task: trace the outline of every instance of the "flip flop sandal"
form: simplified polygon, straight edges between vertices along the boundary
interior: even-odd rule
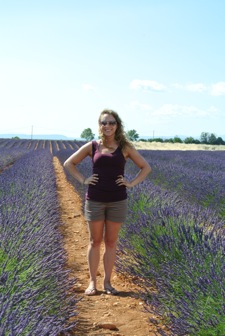
[[[92,287],[91,288],[87,288],[85,291],[85,295],[89,296],[93,296],[97,294],[97,289]]]
[[[103,292],[106,294],[111,295],[118,295],[119,293],[120,292],[115,289],[116,288],[110,287],[105,287]]]

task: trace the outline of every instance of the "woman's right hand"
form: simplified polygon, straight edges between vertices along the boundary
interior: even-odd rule
[[[93,175],[85,179],[83,184],[86,185],[93,184],[91,185],[96,185],[99,179],[98,176],[98,174],[93,174]]]

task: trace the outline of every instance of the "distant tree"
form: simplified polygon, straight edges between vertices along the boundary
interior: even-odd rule
[[[19,140],[21,138],[17,136],[14,137],[12,137],[12,139]]]
[[[161,138],[152,138],[147,140],[149,141],[147,142],[158,142],[163,143],[163,139]]]
[[[183,141],[181,140],[182,139],[177,136],[175,136],[173,140],[174,143],[183,143]]]
[[[129,132],[128,130],[126,134],[128,138],[130,141],[137,141],[139,137],[139,136],[136,130],[129,130]]]
[[[164,142],[167,143],[174,143],[174,139],[172,138],[168,138],[170,139],[165,139]]]
[[[216,140],[216,143],[214,144],[219,145],[225,145],[225,141],[220,137],[219,136]]]
[[[192,137],[187,137],[186,139],[185,137],[184,143],[186,144],[190,144],[194,143],[195,139]]]
[[[217,138],[215,134],[213,133],[206,132],[202,132],[200,138],[201,143],[206,144],[210,144],[212,145],[217,144]]]
[[[209,144],[213,144],[212,145],[216,144],[216,142],[217,138],[215,134],[211,133],[208,138],[208,140]]]
[[[201,142],[199,141],[201,140],[195,139],[192,137],[187,137],[186,139],[185,137],[184,143],[189,144],[200,144]]]
[[[90,141],[94,139],[95,134],[93,134],[92,130],[89,128],[85,128],[87,129],[84,129],[80,136],[82,138],[87,139],[85,140]]]
[[[200,142],[204,144],[208,144],[209,142],[209,136],[210,136],[208,132],[202,132],[200,138]]]

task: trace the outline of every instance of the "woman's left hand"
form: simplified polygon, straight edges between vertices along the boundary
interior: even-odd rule
[[[127,188],[131,188],[132,186],[132,184],[128,181],[121,175],[119,175],[117,180],[116,181],[117,185],[122,186],[126,186]]]

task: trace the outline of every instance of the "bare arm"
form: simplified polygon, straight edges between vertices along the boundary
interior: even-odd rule
[[[64,162],[64,166],[72,176],[82,184],[95,184],[98,180],[98,178],[96,174],[93,175],[85,179],[85,178],[81,172],[77,169],[76,165],[78,164],[88,156],[92,156],[92,144],[93,143],[89,142],[88,143],[84,145],[80,148],[73,154]]]
[[[132,181],[129,181],[125,180],[122,176],[118,176],[120,177],[116,181],[118,185],[124,185],[129,188],[133,187],[144,180],[151,171],[152,170],[149,164],[148,163],[134,147],[128,147],[125,154],[126,158],[130,158],[139,169],[140,167],[140,169],[138,173]]]

